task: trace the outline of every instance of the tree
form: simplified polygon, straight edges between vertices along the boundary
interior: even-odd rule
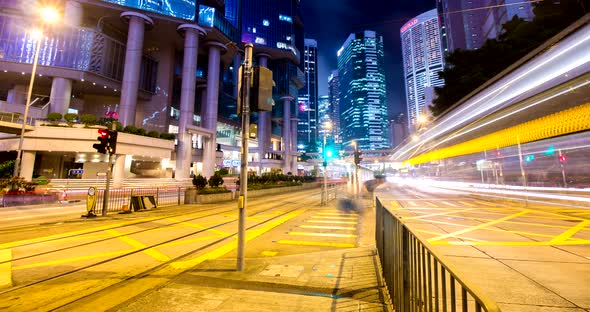
[[[224,183],[223,178],[217,171],[213,176],[210,177],[208,183],[210,187],[214,188],[218,187]]]
[[[200,174],[198,175],[193,177],[192,183],[196,188],[198,190],[204,189],[206,187],[207,183],[207,179]]]
[[[445,79],[445,86],[435,88],[436,96],[430,108],[434,116],[438,116],[471,92],[511,65],[585,14],[590,7],[590,0],[563,0],[559,1],[542,1],[534,4],[535,18],[530,22],[524,21],[515,17],[503,25],[504,32],[496,39],[488,39],[479,50],[457,50],[452,52],[445,57],[446,65],[445,70],[439,73],[440,78]]]

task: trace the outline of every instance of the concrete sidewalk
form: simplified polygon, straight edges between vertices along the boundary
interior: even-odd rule
[[[378,256],[374,247],[374,209],[370,209],[360,217],[359,239],[355,248],[283,256],[250,258],[246,253],[246,270],[242,272],[235,272],[236,263],[235,256],[231,255],[218,259],[204,262],[196,267],[178,276],[162,286],[151,290],[117,307],[112,310],[128,312],[141,311],[285,311],[391,311],[387,290],[382,279]],[[333,201],[330,206],[335,207],[337,202]],[[260,237],[264,240],[273,239]]]

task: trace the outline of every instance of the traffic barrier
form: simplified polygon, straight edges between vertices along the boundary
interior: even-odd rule
[[[156,200],[154,195],[134,195],[130,197],[131,209],[132,211],[136,211],[148,209],[147,207],[150,202],[154,206],[150,208],[157,208],[157,205]]]
[[[460,302],[459,311],[470,311],[469,302],[473,301],[473,311],[499,312],[500,310],[496,303],[464,275],[462,274],[441,255],[428,247],[428,243],[423,242],[405,223],[384,207],[380,200],[376,197],[376,242],[384,277],[395,311],[457,311],[457,302]],[[459,287],[460,293],[456,294]]]

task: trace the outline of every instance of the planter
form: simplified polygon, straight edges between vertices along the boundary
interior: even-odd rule
[[[196,189],[187,189],[185,193],[185,204],[200,204],[215,203],[227,201],[230,201],[234,199],[234,192],[219,193],[215,194],[210,194],[202,195],[197,193]]]
[[[0,206],[6,207],[11,206],[33,205],[40,204],[49,204],[58,202],[58,193],[52,193],[50,194],[28,194],[8,195],[4,195],[0,197]]]

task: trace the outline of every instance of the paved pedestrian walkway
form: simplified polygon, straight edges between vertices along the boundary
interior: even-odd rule
[[[386,287],[381,277],[379,261],[374,244],[374,209],[368,209],[361,216],[357,248],[351,248],[293,255],[270,257],[250,257],[246,254],[245,272],[235,272],[236,263],[235,256],[229,255],[223,258],[207,261],[175,278],[170,282],[156,289],[151,290],[119,306],[114,310],[126,312],[145,311],[236,311],[391,311]],[[332,201],[329,207],[334,208],[337,201]]]

